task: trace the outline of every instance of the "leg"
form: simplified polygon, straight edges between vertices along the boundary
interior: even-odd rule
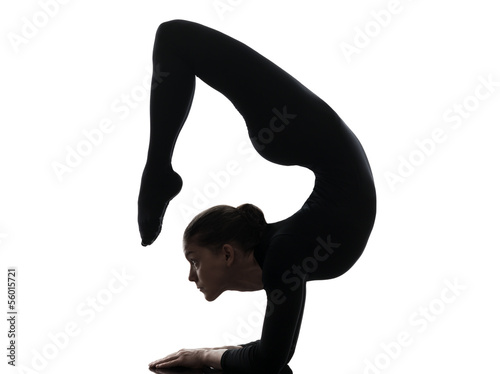
[[[173,76],[181,68],[186,76],[196,76],[229,99],[245,120],[249,134],[256,149],[265,159],[279,164],[290,165],[306,165],[311,153],[311,148],[317,148],[319,143],[323,143],[325,149],[332,147],[332,138],[327,142],[319,140],[328,133],[330,137],[344,125],[334,111],[317,96],[289,74],[275,64],[246,45],[222,33],[208,27],[193,22],[182,20],[173,20],[160,25],[155,39],[154,65],[160,67],[161,71],[167,71]],[[177,91],[180,86],[173,83],[167,86],[173,99],[177,99],[176,105],[166,105],[169,98],[159,96],[159,103],[151,103],[159,108],[152,111],[152,127],[171,127],[170,133],[165,130],[165,136],[150,145],[157,148],[154,152],[150,151],[152,157],[162,157],[165,161],[172,153],[175,140],[189,109],[192,98],[192,91],[186,94],[183,102],[178,97]]]
[[[353,147],[347,127],[332,109],[318,97],[290,75],[273,63],[244,44],[220,32],[196,23],[182,20],[176,20],[162,23],[157,31],[153,54],[154,68],[168,75],[162,83],[151,91],[151,126],[148,156],[141,184],[138,221],[144,245],[151,244],[159,234],[164,212],[169,202],[181,189],[182,181],[179,175],[172,170],[171,159],[177,137],[187,117],[193,97],[196,76],[226,96],[243,116],[252,142],[258,152],[267,160],[284,165],[300,165],[315,170],[316,165],[327,162],[328,168],[345,167],[345,159],[356,155],[348,150]]]
[[[175,53],[169,52],[167,56],[160,55],[164,48],[168,48],[168,44],[162,42],[159,28],[156,39],[153,54],[153,68],[156,74],[160,74],[165,77],[160,83],[152,81],[150,104],[150,141],[146,165],[143,172],[138,202],[138,221],[143,246],[151,244],[160,233],[164,214],[170,200],[178,194],[182,187],[182,179],[172,168],[171,163],[175,142],[189,112],[194,95],[195,85],[195,76]]]

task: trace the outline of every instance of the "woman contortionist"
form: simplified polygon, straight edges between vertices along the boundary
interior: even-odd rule
[[[195,90],[196,77],[227,97],[243,117],[252,143],[258,153],[268,161],[281,165],[298,165],[309,169],[316,175],[314,188],[302,207],[291,216],[278,222],[267,223],[263,211],[250,203],[236,207],[220,205],[207,209],[196,216],[184,231],[184,254],[190,265],[189,280],[195,283],[208,301],[214,300],[225,290],[252,291],[265,290],[268,300],[261,339],[236,346],[181,350],[149,364],[151,369],[181,366],[194,368],[211,367],[229,372],[269,374],[292,373],[288,364],[294,353],[301,325],[308,281],[332,279],[343,274],[352,267],[363,253],[374,224],[376,213],[376,193],[371,169],[365,153],[358,139],[332,108],[288,73],[246,45],[220,32],[197,23],[185,20],[172,20],[161,24],[157,30],[153,52],[154,71],[163,72],[163,80],[151,90],[150,113],[150,142],[138,199],[138,220],[143,246],[151,245],[160,233],[164,214],[169,203],[182,189],[182,177],[172,169],[172,156],[177,138],[189,113]],[[215,138],[219,130],[207,120],[206,126],[212,126]],[[273,190],[273,180],[265,180],[266,185]]]

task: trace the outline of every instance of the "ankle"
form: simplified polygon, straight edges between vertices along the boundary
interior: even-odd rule
[[[170,174],[174,172],[172,165],[168,162],[162,162],[147,160],[146,164],[144,169],[148,171],[149,172],[157,172],[165,174]]]

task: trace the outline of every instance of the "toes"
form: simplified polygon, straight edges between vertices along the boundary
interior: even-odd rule
[[[151,245],[159,235],[161,231],[163,219],[169,202],[179,193],[183,184],[182,179],[177,173],[172,172],[167,176],[160,175],[160,179],[151,178],[152,174],[148,173],[145,168],[138,200],[138,220],[140,233],[142,240],[141,245],[146,246]]]
[[[159,226],[155,228],[145,227],[140,229],[141,239],[142,237],[142,243],[141,241],[142,246],[147,246],[152,244],[156,239],[159,235],[161,231],[161,223]]]

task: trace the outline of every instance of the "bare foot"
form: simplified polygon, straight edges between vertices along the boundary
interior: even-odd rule
[[[138,219],[139,229],[142,240],[142,245],[145,246],[152,244],[161,232],[163,219],[167,207],[169,203],[180,191],[183,184],[182,177],[170,168],[153,168],[146,165],[142,175],[141,184],[138,201]]]

